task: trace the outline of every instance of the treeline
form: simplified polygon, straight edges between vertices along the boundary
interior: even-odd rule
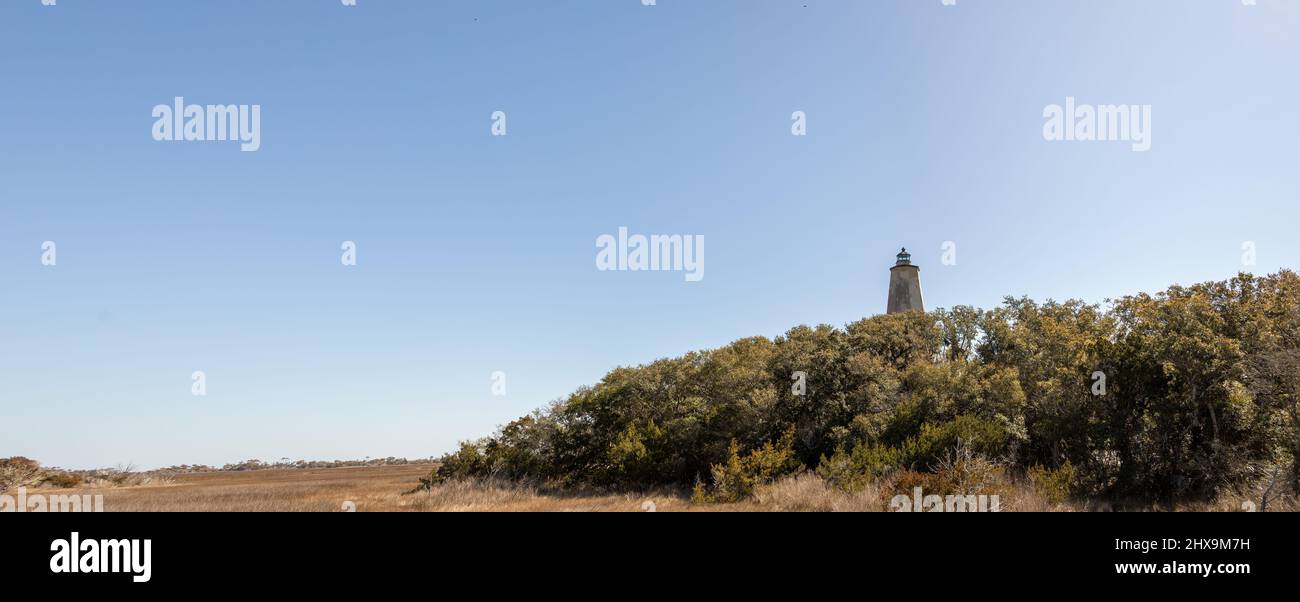
[[[846,491],[901,474],[924,477],[972,460],[1041,482],[1055,483],[1068,496],[1167,503],[1207,499],[1245,484],[1295,491],[1300,477],[1300,280],[1293,271],[1264,277],[1242,274],[1227,281],[1172,287],[1156,295],[1139,294],[1100,305],[1007,298],[996,310],[970,308],[874,316],[839,328],[798,326],[775,340],[753,336],[719,348],[609,372],[605,378],[446,456],[428,481],[489,477],[577,486],[631,487],[666,486],[694,487],[700,499],[736,499],[760,482],[811,469]]]
[[[45,467],[35,460],[21,456],[0,458],[0,493],[24,487],[29,488],[52,488],[61,489],[81,487],[127,487],[162,483],[167,482],[167,477],[154,472],[135,472],[131,466],[88,470],[68,470],[55,467]]]
[[[216,472],[230,472],[277,469],[314,469],[432,464],[436,462],[435,458],[415,459],[392,457],[356,460],[310,461],[303,460],[291,461],[284,459],[278,462],[267,462],[256,459],[227,464],[219,468],[203,465],[180,465],[140,472],[130,465],[117,467],[85,470],[72,470],[43,466],[37,461],[21,456],[0,458],[0,493],[20,487],[35,488],[39,487],[62,488],[89,487],[122,487],[166,483],[171,482],[171,477],[180,474]]]
[[[429,464],[435,462],[434,458],[411,459],[394,457],[372,459],[319,461],[299,460],[291,461],[286,458],[275,462],[269,462],[258,459],[252,459],[236,463],[228,463],[218,468],[206,465],[177,465],[161,469],[157,472],[170,473],[229,472],[280,469],[318,469],[356,467],[393,466],[416,464]]]

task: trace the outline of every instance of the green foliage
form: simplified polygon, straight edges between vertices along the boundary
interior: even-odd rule
[[[735,440],[731,440],[726,461],[712,466],[713,489],[706,493],[703,487],[696,487],[693,497],[695,502],[736,502],[753,494],[756,487],[800,470],[803,465],[794,457],[794,429],[790,428],[776,443],[769,442],[741,457],[738,445]]]
[[[905,441],[901,448],[902,463],[914,469],[932,469],[950,451],[964,446],[974,453],[986,458],[1000,458],[1006,453],[1007,434],[1003,426],[995,421],[982,419],[967,415],[960,415],[951,421],[938,424],[924,424],[918,435]]]
[[[477,442],[462,442],[458,451],[444,456],[437,467],[429,478],[421,480],[422,485],[426,487],[449,480],[477,478],[486,478],[494,476],[492,464],[486,457],[483,451],[484,444]]]
[[[611,446],[608,453],[608,473],[604,480],[615,483],[623,483],[654,484],[660,477],[658,473],[659,462],[666,439],[666,433],[651,419],[642,429],[638,429],[635,424],[630,424]]]
[[[1058,504],[1063,502],[1070,496],[1076,476],[1076,471],[1072,464],[1067,461],[1061,466],[1055,469],[1047,469],[1040,465],[1033,465],[1027,472],[1035,492],[1051,504]]]
[[[776,338],[751,337],[714,349],[612,370],[603,379],[444,457],[430,480],[489,477],[620,488],[696,485],[702,496],[736,497],[790,467],[812,467],[843,490],[857,490],[870,481],[909,471],[927,476],[954,469],[953,451],[1021,473],[1035,466],[1061,467],[1038,475],[1053,493],[1159,501],[1207,499],[1252,477],[1260,465],[1289,461],[1292,487],[1300,480],[1300,277],[1288,271],[1265,277],[1246,276],[1118,299],[1104,308],[1076,301],[1040,303],[1011,297],[992,311],[968,308],[874,316],[840,328],[799,326]],[[806,373],[805,390],[791,387],[794,372]],[[1094,394],[1097,372],[1105,375],[1105,395]]]
[[[837,448],[831,457],[822,457],[816,469],[817,474],[842,491],[852,493],[863,490],[868,484],[901,468],[903,461],[903,454],[898,449],[876,443],[855,445],[851,452],[846,453],[843,447]]]

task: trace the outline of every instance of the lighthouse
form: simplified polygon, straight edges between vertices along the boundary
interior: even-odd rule
[[[911,263],[911,255],[907,252],[906,248],[902,248],[896,257],[896,264],[890,268],[890,280],[887,304],[887,313],[890,314],[915,310],[924,311],[919,275],[919,267]]]

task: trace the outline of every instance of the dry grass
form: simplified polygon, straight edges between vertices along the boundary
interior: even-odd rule
[[[441,484],[427,491],[416,492],[408,496],[410,504],[406,509],[421,511],[495,511],[518,512],[612,512],[681,511],[694,509],[688,498],[677,493],[664,491],[656,492],[615,494],[595,492],[569,492],[545,490],[530,486],[498,482],[468,481],[457,481]]]
[[[403,510],[404,496],[431,467],[426,465],[350,468],[265,470],[232,472],[212,472],[175,475],[166,483],[152,483],[135,487],[81,488],[60,491],[60,493],[103,494],[105,511],[318,511],[341,511],[345,502],[354,502],[358,511],[375,510]]]
[[[875,512],[888,510],[889,492],[872,485],[861,493],[847,494],[834,489],[813,473],[804,473],[759,488],[754,498],[733,504],[693,504],[685,492],[666,490],[626,493],[557,491],[510,483],[473,481],[444,483],[428,491],[410,493],[432,469],[432,465],[403,465],[313,469],[290,469],[182,474],[161,482],[145,480],[134,483],[44,491],[81,494],[103,494],[105,511],[282,511],[335,512],[344,510],[345,501],[354,503],[357,511],[415,511],[597,512],[690,511],[725,512]],[[1027,486],[1008,486],[1001,495],[1001,511],[1105,511],[1104,505],[1077,501],[1051,505]],[[1218,502],[1177,508],[1194,511],[1241,511],[1241,497],[1229,496]],[[1300,510],[1292,497],[1272,503],[1270,511]]]
[[[869,486],[861,493],[847,494],[834,489],[823,479],[812,473],[804,473],[759,488],[752,501],[735,504],[742,510],[762,511],[815,512],[879,512],[885,509],[880,490],[874,486]]]
[[[761,487],[753,499],[737,503],[717,504],[695,504],[682,492],[667,490],[620,494],[552,491],[529,486],[492,482],[469,481],[449,482],[410,496],[415,500],[410,509],[428,511],[547,511],[723,512],[737,511],[744,512],[784,511],[803,512],[842,511],[879,511],[883,508],[877,490],[871,489],[860,494],[850,495],[833,490],[821,479],[810,472]]]
[[[685,496],[664,492],[641,494],[570,493],[542,491],[528,486],[501,483],[471,482],[448,483],[429,491],[410,493],[432,469],[432,465],[401,465],[316,469],[278,469],[232,472],[214,472],[174,475],[167,484],[151,484],[133,487],[97,487],[57,490],[58,493],[103,494],[105,511],[116,512],[183,511],[188,512],[223,511],[281,511],[334,512],[343,511],[347,502],[354,504],[357,511],[645,511],[643,505],[661,512],[712,508],[694,507]]]
[[[332,512],[343,511],[345,502],[353,502],[357,511],[635,512],[710,511],[868,510],[867,495],[860,498],[830,492],[816,476],[806,475],[764,487],[759,499],[736,504],[693,504],[686,493],[666,490],[638,493],[562,492],[509,483],[469,481],[445,483],[431,490],[409,493],[431,469],[429,465],[269,470],[183,474],[172,477],[169,483],[122,487],[86,487],[62,490],[58,493],[103,494],[105,511],[133,512],[146,511],[303,511]]]

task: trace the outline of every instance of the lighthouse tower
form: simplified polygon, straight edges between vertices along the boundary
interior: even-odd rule
[[[919,267],[912,264],[910,255],[904,247],[897,256],[896,264],[890,269],[890,281],[888,294],[887,313],[891,314],[913,310],[924,311],[919,275]]]

